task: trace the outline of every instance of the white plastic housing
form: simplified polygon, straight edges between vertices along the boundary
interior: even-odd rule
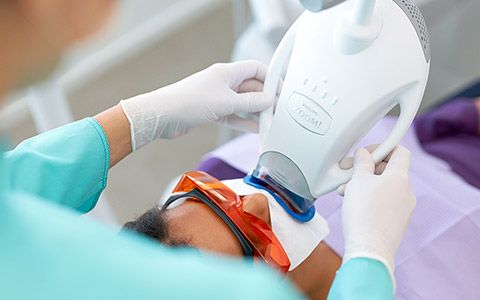
[[[291,191],[306,198],[316,198],[333,190],[350,179],[353,171],[340,169],[339,163],[355,143],[398,103],[402,109],[397,125],[386,139],[374,153],[374,159],[378,162],[394,149],[409,128],[416,114],[424,93],[429,71],[429,62],[418,34],[411,20],[393,0],[377,0],[371,23],[363,28],[348,28],[344,21],[351,13],[354,1],[350,0],[332,8],[318,13],[305,12],[288,32],[274,55],[265,85],[265,92],[275,96],[284,68],[288,65],[283,87],[275,109],[264,112],[260,119],[260,132],[262,143],[261,154],[267,156],[273,153],[275,162],[260,159],[259,165],[267,168],[279,182]],[[298,177],[298,169],[303,174],[308,191]]]

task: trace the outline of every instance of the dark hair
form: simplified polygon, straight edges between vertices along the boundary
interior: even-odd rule
[[[145,236],[156,240],[166,245],[178,247],[189,246],[187,241],[184,240],[172,239],[170,235],[167,215],[167,211],[157,207],[154,207],[143,214],[137,218],[133,221],[128,222],[123,226],[122,231],[129,231],[138,233]]]

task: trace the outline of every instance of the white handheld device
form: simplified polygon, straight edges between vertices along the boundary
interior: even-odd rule
[[[285,80],[276,106],[262,113],[260,119],[261,154],[257,167],[251,176],[255,179],[266,181],[269,186],[276,186],[286,193],[289,204],[298,212],[305,213],[311,208],[316,198],[331,191],[350,180],[353,171],[340,169],[339,163],[356,142],[396,105],[400,106],[401,112],[395,127],[372,155],[377,163],[387,156],[399,142],[410,126],[416,114],[424,94],[429,72],[430,60],[429,38],[423,17],[418,7],[408,0],[324,0],[323,2],[338,4],[319,12],[306,11],[289,30],[280,44],[272,60],[264,87],[266,94],[276,95],[286,69]],[[313,5],[311,10],[316,11],[323,7]],[[322,2],[305,0],[301,3],[315,3]]]

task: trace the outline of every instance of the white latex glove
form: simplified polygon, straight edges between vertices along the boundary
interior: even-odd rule
[[[390,154],[375,166],[375,170],[374,174],[378,175],[382,174],[393,152],[390,153]],[[347,170],[353,168],[354,158],[352,157],[346,157],[340,162],[340,166],[342,169]],[[345,193],[346,184],[344,184],[340,186],[336,190],[339,195],[343,197]],[[374,144],[366,147],[365,148],[369,153],[373,153],[379,145],[378,144]]]
[[[408,150],[399,146],[394,150],[389,159],[382,174],[375,176],[375,165],[371,154],[365,149],[360,149],[355,153],[354,166],[354,173],[351,181],[346,185],[342,211],[342,220],[345,245],[344,263],[353,258],[369,258],[377,260],[385,264],[394,282],[394,258],[408,224],[411,215],[416,204],[416,199],[410,187],[408,175],[410,160],[410,154]]]
[[[267,67],[257,61],[244,61],[230,64],[216,64],[202,71],[173,84],[160,89],[125,100],[121,101],[121,105],[131,125],[132,147],[134,151],[156,139],[163,138],[170,139],[183,135],[193,128],[206,123],[215,122],[245,131],[258,131],[258,123],[250,119],[243,119],[235,114],[244,113],[250,114],[259,112],[273,105],[274,99],[261,92],[267,71]]]

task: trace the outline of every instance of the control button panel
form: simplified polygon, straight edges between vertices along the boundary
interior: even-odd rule
[[[317,103],[313,100],[309,98],[298,93],[294,92],[290,97],[288,101],[287,110],[290,115],[299,125],[308,130],[316,134],[325,135],[328,131],[331,125],[332,121],[332,117]]]
[[[329,91],[328,84],[330,80],[329,77],[325,76],[318,81],[312,80],[306,77],[303,81],[303,88],[307,91],[311,91],[311,97],[315,97],[321,105],[328,105],[332,107],[335,106],[340,102],[341,102],[339,97]]]

